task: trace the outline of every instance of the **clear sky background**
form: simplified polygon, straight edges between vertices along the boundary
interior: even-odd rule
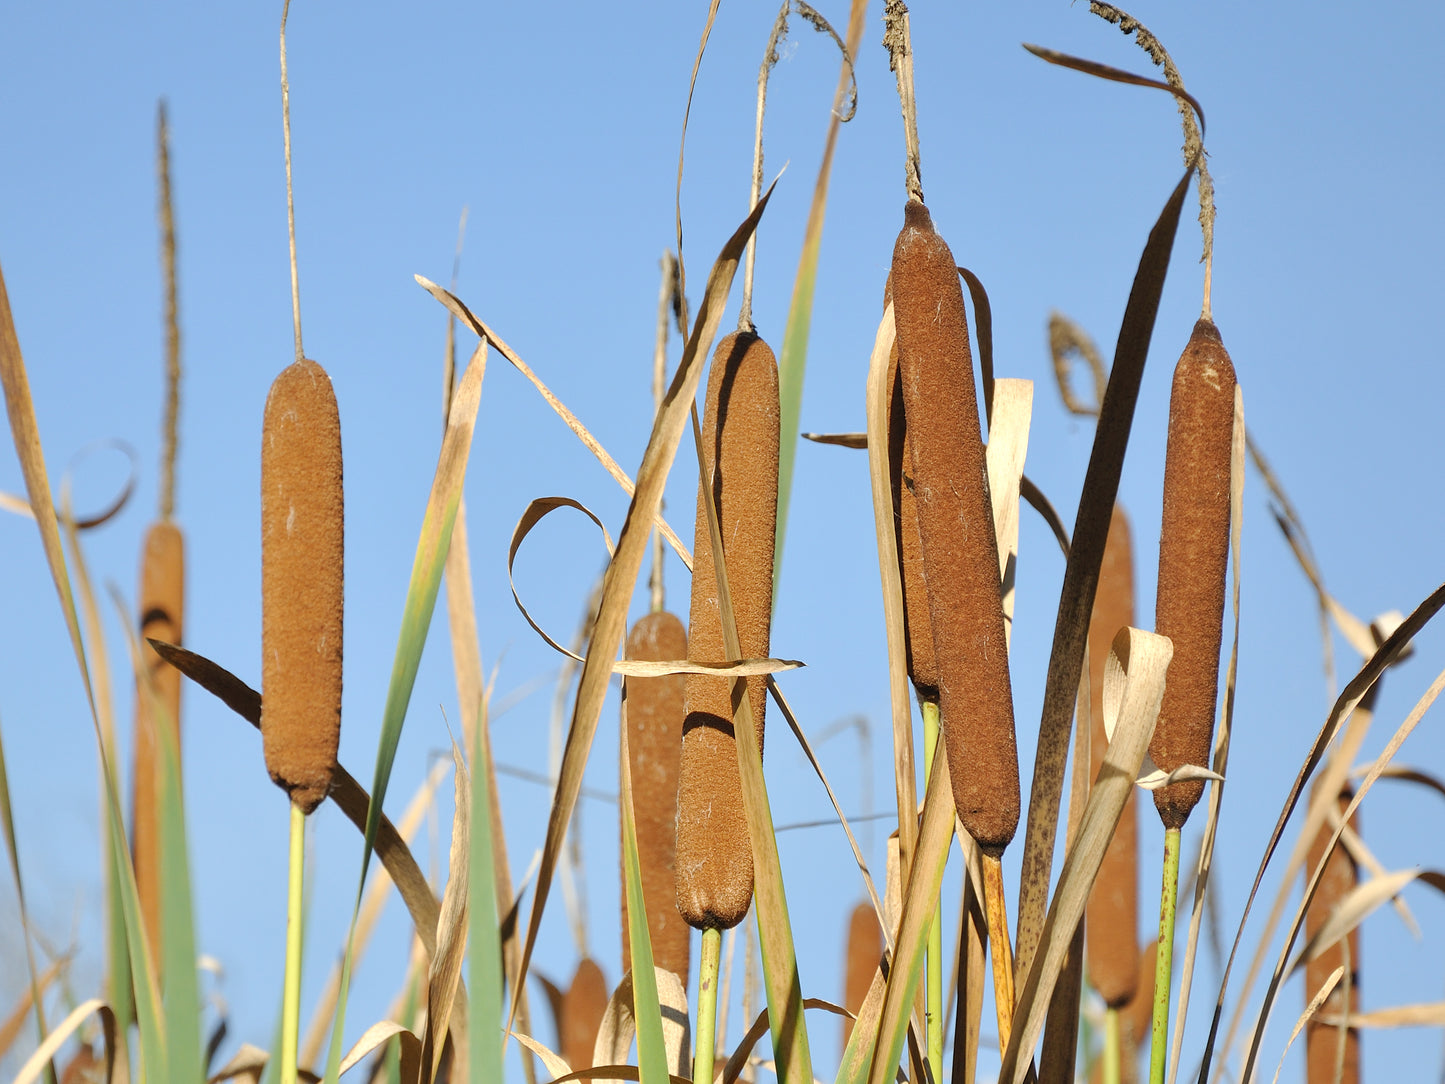
[[[341,761],[368,780],[403,597],[440,436],[443,311],[411,278],[450,276],[459,214],[471,210],[458,290],[572,407],[627,471],[635,471],[651,425],[650,371],[661,253],[674,244],[673,201],[683,104],[707,5],[298,4],[290,31],[296,213],[306,351],[329,368],[340,404],[347,469],[346,680]],[[259,686],[259,436],[266,388],[292,354],[275,6],[151,3],[8,5],[0,15],[0,254],[53,479],[92,441],[115,437],[136,449],[141,479],[128,510],[84,540],[94,579],[134,598],[140,539],[156,505],[163,362],[154,160],[155,101],[170,101],[184,362],[177,514],[189,547],[186,643]],[[1440,6],[1152,2],[1133,11],[1166,43],[1206,114],[1219,211],[1213,310],[1244,387],[1248,423],[1308,525],[1328,586],[1359,617],[1414,606],[1445,577],[1439,317],[1442,292]],[[1076,319],[1110,355],[1143,240],[1181,170],[1177,113],[1169,97],[1048,67],[1018,46],[1030,40],[1145,73],[1145,54],[1078,3],[915,4],[913,14],[924,187],[939,229],[991,293],[998,373],[1037,381],[1027,471],[1072,522],[1093,426],[1064,412],[1053,382],[1044,329],[1052,308]],[[30,903],[48,940],[77,948],[70,988],[79,999],[99,989],[102,955],[96,752],[89,718],[33,523],[0,517],[4,610],[0,705]],[[872,732],[866,759],[853,728],[820,748],[848,811],[891,808],[886,664],[866,460],[860,452],[801,445],[772,650],[809,665],[783,682],[810,736],[860,715]],[[484,664],[498,672],[494,742],[502,764],[544,772],[557,656],[525,625],[508,594],[504,556],[512,528],[530,498],[565,493],[620,528],[626,497],[517,373],[494,353],[486,378],[466,493]],[[287,804],[266,777],[255,732],[194,687],[185,692],[185,770],[200,950],[222,961],[234,1041],[268,1042],[280,997]],[[1227,944],[1286,789],[1329,707],[1313,595],[1273,522],[1254,473],[1246,490],[1239,708],[1217,858],[1220,927]],[[902,127],[875,2],[858,62],[859,113],[840,133],[817,291],[802,429],[861,430],[867,360],[904,196]],[[747,211],[756,75],[775,6],[724,3],[698,77],[681,192],[692,302],[719,247]],[[755,318],[768,341],[780,342],[838,69],[837,51],[797,19],[770,90],[766,172],[788,166],[759,232]],[[1180,227],[1120,491],[1134,524],[1140,625],[1150,628],[1169,375],[1198,312],[1202,274],[1192,200]],[[780,835],[806,995],[839,997],[846,912],[863,893],[840,830],[816,827]],[[1023,777],[1029,773],[1063,561],[1036,515],[1023,513],[1013,671]],[[1417,941],[1387,908],[1364,928],[1363,999],[1368,1009],[1441,998],[1445,906],[1420,887],[1405,894],[1423,930]],[[536,619],[568,639],[605,553],[586,520],[563,512],[538,529],[517,562],[517,584]],[[306,1006],[312,1005],[349,917],[360,849],[352,828],[328,805],[317,816]],[[1440,796],[1386,781],[1367,799],[1362,832],[1386,868],[1442,867]],[[441,619],[419,674],[387,808],[399,813],[459,716]],[[588,947],[614,983],[619,975],[616,805],[582,801]],[[386,1012],[406,967],[406,917],[395,901],[355,982],[348,1040]],[[826,818],[826,798],[785,729],[772,727],[767,767],[778,824]],[[1445,662],[1445,633],[1432,627],[1382,689],[1373,756]],[[1438,1031],[1367,1034],[1366,1075],[1421,1079],[1440,1073]],[[500,783],[515,877],[542,843],[546,789],[508,775]],[[535,968],[565,983],[580,954],[554,891]],[[126,477],[123,457],[100,450],[74,468],[78,508],[102,505]],[[669,519],[690,539],[696,468],[685,440],[668,492]],[[616,705],[605,709],[586,782],[616,793]],[[1219,979],[1204,950],[1183,1071],[1193,1063]],[[1150,922],[1161,830],[1142,814],[1141,922]],[[1269,1072],[1303,1002],[1298,981],[1285,990],[1265,1041]],[[1445,744],[1429,716],[1400,759],[1445,771]],[[15,996],[23,957],[12,923],[0,935],[0,993]],[[667,568],[671,607],[685,611],[688,579],[675,560]],[[0,490],[23,489],[15,457],[0,451]],[[886,828],[860,829],[880,876]],[[820,1022],[813,1046],[831,1068],[835,1026]],[[122,660],[118,620],[107,610],[110,656]],[[848,8],[838,0],[822,8],[842,33]],[[117,710],[128,721],[132,694],[117,680]],[[1359,660],[1337,639],[1344,677]]]

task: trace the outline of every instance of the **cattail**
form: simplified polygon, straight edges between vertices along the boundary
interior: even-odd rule
[[[1337,943],[1306,964],[1305,1001],[1312,1000],[1337,967],[1346,966],[1347,972],[1320,1008],[1322,1012],[1338,1014],[1359,1012],[1360,946],[1358,926],[1347,935],[1348,959],[1345,950],[1345,942]],[[1306,1026],[1307,1056],[1307,1079],[1310,1084],[1332,1083],[1356,1084],[1360,1077],[1359,1031],[1352,1027],[1345,1030],[1342,1070],[1337,1074],[1340,1055],[1340,1029],[1336,1024],[1311,1021]],[[1313,936],[1339,904],[1357,886],[1358,870],[1342,843],[1331,852],[1305,918],[1306,938]],[[1318,866],[1334,833],[1328,819],[1320,828],[1309,848],[1306,877]],[[1354,794],[1347,787],[1338,797],[1337,808],[1342,816]],[[1350,827],[1359,831],[1359,811],[1351,817]],[[1344,990],[1349,983],[1348,1000]]]
[[[149,943],[156,952],[160,944],[161,879],[157,806],[161,780],[161,743],[157,728],[163,718],[179,754],[180,672],[164,662],[145,640],[154,639],[181,645],[184,601],[184,540],[180,528],[168,518],[153,522],[145,534],[140,585],[140,627],[143,663],[150,690],[138,687],[136,700],[133,796],[133,852],[138,891]]]
[[[685,983],[689,974],[691,930],[674,907],[676,834],[676,805],[684,712],[685,676],[676,674],[659,677],[629,677],[624,680],[628,745],[638,854],[654,964],[678,975]],[[627,638],[626,655],[629,659],[661,661],[685,659],[687,652],[687,633],[678,617],[663,610],[641,617]],[[630,940],[624,888],[622,933],[624,960],[630,960]]]
[[[1156,607],[1156,631],[1171,638],[1174,650],[1150,751],[1156,765],[1168,773],[1186,764],[1209,765],[1216,702],[1229,536],[1231,456],[1236,381],[1234,368],[1212,321],[1198,321],[1174,372],[1170,406]],[[1185,780],[1153,791],[1154,801],[1166,829],[1181,828],[1203,793],[1203,780]]]
[[[266,764],[272,778],[304,813],[310,813],[327,795],[335,765],[340,726],[342,675],[343,555],[342,459],[338,411],[332,385],[323,368],[311,360],[302,360],[285,369],[274,381],[265,406],[261,473],[263,702],[261,726]]]
[[[920,700],[937,702],[938,697],[938,673],[924,572],[921,537],[919,531],[917,504],[913,489],[913,470],[909,445],[896,341],[890,357],[887,385],[891,390],[887,414],[890,478],[905,619],[906,665]]]
[[[711,480],[725,552],[727,576],[741,650],[745,657],[767,657],[769,648],[778,473],[779,427],[778,369],[771,349],[755,334],[740,332],[725,337],[714,352],[702,426],[703,457],[702,478]],[[677,809],[676,907],[691,927],[702,929],[728,929],[743,920],[751,901],[753,872],[750,842],[741,793],[731,707],[731,679],[688,674]],[[704,491],[700,482],[696,521],[688,657],[694,661],[726,662]],[[747,678],[747,693],[760,750],[763,743],[766,679]]]
[[[571,984],[562,1000],[562,1009],[559,1024],[561,1054],[573,1071],[592,1068],[595,1043],[609,999],[609,989],[601,969],[592,959],[584,957],[579,963]]]
[[[1086,925],[1089,978],[1109,1008],[1117,1009],[1130,1001],[1137,988],[1138,966],[1138,871],[1137,790],[1127,799],[1090,894]],[[1088,634],[1088,649],[1092,728],[1092,773],[1096,778],[1107,751],[1102,702],[1105,665],[1115,633],[1134,622],[1132,553],[1129,524],[1121,505],[1114,504]]]
[[[843,1007],[856,1016],[862,1006],[881,961],[884,950],[882,931],[872,905],[866,901],[857,904],[850,915],[846,947],[845,982]],[[841,1048],[846,1049],[852,1033],[854,1020],[844,1018]]]
[[[959,820],[987,854],[998,856],[1014,836],[1020,813],[1020,789],[998,559],[963,298],[955,261],[922,203],[910,199],[894,250],[891,276],[899,360],[938,676],[941,723]]]

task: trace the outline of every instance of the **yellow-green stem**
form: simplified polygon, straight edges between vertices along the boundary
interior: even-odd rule
[[[1118,1009],[1111,1007],[1106,1010],[1102,1072],[1104,1084],[1121,1084],[1121,1023]]]
[[[942,1082],[943,1058],[943,1004],[941,907],[936,899],[927,948],[926,1027],[927,1059],[935,1082]],[[922,700],[921,705],[924,724],[925,750],[925,779],[930,776],[940,734],[939,707],[936,701]]]
[[[283,997],[280,1084],[296,1084],[298,1078],[297,1065],[299,1030],[302,940],[302,899],[305,816],[298,806],[290,804],[290,854],[289,859],[285,971]]]
[[[1161,891],[1159,937],[1157,953],[1153,1011],[1151,1033],[1151,1055],[1150,1078],[1151,1084],[1164,1084],[1167,1052],[1170,993],[1172,973],[1172,956],[1177,898],[1180,839],[1180,830],[1176,828],[1166,829],[1164,863]]]
[[[693,1072],[693,1080],[699,1084],[710,1084],[714,1075],[717,990],[721,937],[721,930],[714,928],[705,928],[702,932],[702,948],[699,975],[697,1023]]]

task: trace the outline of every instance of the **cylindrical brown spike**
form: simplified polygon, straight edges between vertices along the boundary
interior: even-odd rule
[[[1208,766],[1214,725],[1229,538],[1231,455],[1236,380],[1234,368],[1212,321],[1199,320],[1174,371],[1167,442],[1156,612],[1156,632],[1171,638],[1174,650],[1150,751],[1156,765],[1168,773],[1185,764]],[[1153,791],[1154,802],[1166,828],[1181,828],[1203,793],[1203,780],[1187,780]]]
[[[685,707],[685,676],[677,674],[660,677],[624,679],[629,758],[634,799],[633,805],[642,884],[654,964],[678,975],[686,983],[689,974],[691,929],[678,914],[675,904],[676,803]],[[687,655],[687,634],[679,618],[667,611],[648,614],[635,624],[626,642],[627,659],[660,661],[685,659]],[[624,886],[622,924],[624,962],[631,960]]]
[[[725,553],[727,575],[741,649],[745,657],[766,657],[769,652],[779,446],[779,401],[777,365],[773,353],[756,334],[734,333],[721,340],[713,356],[702,427],[704,453],[703,478],[711,477]],[[751,902],[753,871],[732,720],[731,679],[688,674],[678,799],[676,900],[679,912],[693,928],[729,929],[743,919]],[[695,535],[688,657],[694,661],[726,662],[711,543],[701,482]],[[762,746],[766,681],[759,677],[747,679],[747,690],[758,742]]]
[[[1336,944],[1306,964],[1305,995],[1306,1003],[1314,997],[1337,967],[1345,966],[1349,970],[1320,1008],[1325,1013],[1359,1012],[1360,950],[1359,930],[1357,926],[1348,935],[1348,960],[1344,942]],[[1359,1029],[1350,1028],[1345,1031],[1342,1072],[1337,1075],[1341,1037],[1338,1025],[1312,1021],[1306,1025],[1307,1057],[1307,1081],[1311,1084],[1339,1081],[1343,1084],[1357,1084],[1360,1077]],[[1326,921],[1333,910],[1357,886],[1358,870],[1342,843],[1331,852],[1305,918],[1305,937],[1312,937]],[[1326,820],[1311,843],[1305,868],[1307,879],[1318,865],[1333,834],[1333,826]],[[1338,796],[1338,811],[1343,814],[1354,794],[1347,789]],[[1358,832],[1361,820],[1358,811],[1351,817],[1350,826]],[[1345,996],[1346,980],[1349,984],[1349,998]]]
[[[263,705],[261,722],[265,760],[272,778],[304,813],[309,813],[327,796],[335,766],[339,738],[342,680],[343,550],[342,459],[338,409],[331,383],[322,367],[308,359],[289,366],[276,378],[266,402],[262,454],[262,585]]]
[[[609,999],[609,992],[605,977],[597,964],[589,958],[583,958],[579,963],[571,985],[563,998],[560,1026],[560,1045],[563,1058],[574,1071],[592,1067],[596,1039]]]
[[[910,200],[894,250],[891,275],[898,349],[939,684],[940,714],[956,807],[962,824],[987,853],[998,855],[1013,838],[1020,816],[1020,786],[998,560],[962,291],[954,258],[922,203]]]
[[[843,1007],[856,1016],[861,1008],[882,959],[884,948],[882,933],[877,916],[871,904],[866,901],[856,905],[850,915],[846,949],[845,982]],[[846,1049],[853,1030],[853,1021],[845,1018],[843,1023],[842,1048]]]
[[[1089,978],[1109,1008],[1120,1008],[1135,995],[1138,972],[1138,838],[1137,825],[1138,789],[1126,801],[1089,898],[1086,927]],[[1123,627],[1134,624],[1133,573],[1129,524],[1121,505],[1115,504],[1108,533],[1088,635],[1088,649],[1092,728],[1091,773],[1096,779],[1107,750],[1102,703],[1105,664],[1114,635]]]
[[[157,804],[161,783],[161,748],[157,729],[160,719],[165,719],[179,755],[180,672],[164,662],[145,640],[151,638],[181,645],[184,604],[184,537],[174,521],[164,520],[151,524],[144,539],[139,602],[142,659],[155,699],[144,689],[137,689],[135,714],[132,840],[138,892],[149,941],[154,951],[160,951],[161,885]]]
[[[898,368],[896,343],[890,355],[888,385],[891,389],[887,418],[889,449],[890,478],[905,618],[905,642],[908,673],[920,699],[937,702],[938,696],[938,672],[925,579],[911,456],[908,445],[902,384]]]

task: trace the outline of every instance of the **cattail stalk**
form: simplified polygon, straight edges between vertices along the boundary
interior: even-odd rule
[[[940,720],[958,818],[983,851],[988,925],[993,958],[1000,1040],[1006,1047],[1012,1019],[1014,978],[999,858],[1016,831],[1020,813],[1020,790],[999,564],[962,290],[952,252],[935,230],[928,210],[915,198],[905,206],[905,223],[895,244],[890,279],[895,311],[899,362],[934,650],[937,662]]]
[[[689,659],[716,663],[727,661],[706,502],[715,502],[739,644],[744,657],[766,657],[769,651],[778,476],[779,404],[777,364],[771,349],[755,334],[736,331],[719,342],[712,361],[701,428],[703,456],[698,494],[688,650]],[[742,796],[733,719],[732,679],[689,674],[685,686],[686,704],[677,802],[676,899],[678,911],[689,925],[703,931],[696,1063],[711,1077],[711,1055],[720,931],[743,921],[751,902],[753,874],[751,846]],[[766,686],[763,678],[748,678],[746,694],[760,752],[763,745]]]
[[[1215,325],[1207,319],[1198,320],[1174,372],[1171,394],[1156,606],[1156,632],[1173,640],[1174,653],[1150,749],[1154,762],[1167,773],[1187,764],[1207,766],[1211,750],[1219,668],[1229,536],[1232,445],[1236,374]],[[1154,790],[1154,801],[1166,831],[1160,926],[1152,1033],[1151,1082],[1163,1084],[1165,1066],[1180,830],[1203,793],[1203,780],[1185,780]]]
[[[676,839],[676,804],[685,701],[685,676],[676,674],[659,677],[629,677],[624,680],[625,716],[640,869],[654,964],[678,975],[685,982],[690,972],[690,929],[674,906]],[[627,640],[626,655],[629,659],[662,661],[684,659],[687,653],[687,636],[680,619],[667,611],[647,614],[635,624]],[[623,895],[623,959],[630,959],[630,938]]]
[[[1360,1045],[1358,1028],[1311,1020],[1306,1026],[1307,1084],[1358,1084],[1360,1077]],[[1357,886],[1358,874],[1356,865],[1342,844],[1333,849],[1326,860],[1325,851],[1335,831],[1327,818],[1310,845],[1306,870],[1313,870],[1324,860],[1325,868],[1305,916],[1305,937],[1313,937],[1339,903]],[[1305,999],[1311,1000],[1338,967],[1345,967],[1345,976],[1325,1001],[1321,1011],[1338,1015],[1353,1014],[1359,1010],[1360,943],[1358,926],[1346,937],[1305,965]],[[1343,815],[1354,794],[1347,787],[1337,798],[1337,810]],[[1359,812],[1355,812],[1349,826],[1359,831]]]
[[[1119,1084],[1122,1054],[1120,1009],[1134,998],[1138,986],[1137,881],[1137,793],[1129,797],[1104,856],[1089,902],[1086,925],[1088,963],[1091,982],[1104,1000],[1106,1009],[1103,1079],[1106,1084]],[[1108,532],[1088,635],[1092,772],[1096,777],[1107,752],[1108,740],[1104,724],[1102,699],[1105,665],[1112,639],[1119,629],[1134,624],[1132,555],[1128,521],[1121,506],[1116,502]]]

